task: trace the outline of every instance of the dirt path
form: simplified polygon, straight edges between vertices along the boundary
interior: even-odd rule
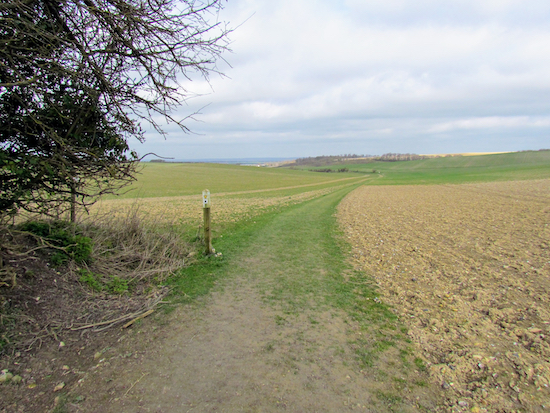
[[[368,366],[359,362],[357,355],[358,337],[364,337],[362,343],[373,342],[374,332],[364,328],[334,303],[335,290],[341,288],[342,275],[335,273],[345,268],[330,249],[335,245],[328,239],[333,233],[334,209],[344,193],[334,193],[279,214],[270,223],[256,231],[244,255],[232,260],[230,274],[214,293],[199,303],[181,307],[161,326],[150,320],[124,337],[117,349],[107,349],[97,357],[97,365],[68,394],[64,408],[70,412],[277,412],[405,411],[418,411],[420,406],[432,409],[437,403],[437,396],[422,381],[422,373],[409,368],[410,372],[403,370],[396,347],[389,345],[387,351],[380,350]]]
[[[125,360],[112,361],[118,373],[112,377],[113,372],[100,368],[99,377],[106,379],[113,378],[112,382],[94,390],[108,391],[98,399],[89,399],[81,411],[112,412],[142,412],[279,411],[283,408],[292,411],[342,411],[346,405],[369,405],[369,395],[364,390],[369,381],[344,365],[345,355],[337,351],[346,346],[346,329],[340,317],[327,314],[322,315],[322,324],[311,324],[306,314],[281,323],[282,314],[263,304],[255,288],[244,279],[233,280],[224,292],[216,293],[203,308],[194,311],[191,319],[182,309],[171,323],[170,336],[152,343],[138,361],[127,366]],[[90,381],[97,383],[96,376],[89,376]]]

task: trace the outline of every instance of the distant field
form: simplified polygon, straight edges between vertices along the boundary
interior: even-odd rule
[[[264,168],[223,164],[159,163],[143,163],[138,179],[127,192],[115,198],[121,199],[187,196],[200,194],[203,189],[209,189],[211,193],[249,196],[253,191],[262,192],[264,196],[281,196],[297,194],[305,191],[326,188],[348,181],[368,179],[370,185],[462,183],[550,178],[550,151],[541,151],[469,156],[461,156],[425,159],[416,161],[354,163],[343,163],[318,168],[303,166],[296,168]],[[312,172],[308,169],[331,169],[335,171],[344,167],[351,172],[343,173],[328,173]]]
[[[550,151],[540,151],[535,152],[525,152],[470,156],[463,156],[436,158],[414,161],[386,162],[374,162],[361,164],[343,163],[324,168],[331,168],[335,170],[346,166],[350,171],[355,171],[377,176],[377,179],[369,181],[369,184],[382,185],[409,184],[432,184],[455,183],[482,182],[533,179],[542,179],[550,177]],[[309,169],[310,167],[305,166],[301,169]],[[378,172],[373,174],[373,169]]]
[[[427,156],[438,157],[450,155],[448,156],[476,156],[485,155],[496,154],[511,153],[508,151],[504,151],[502,152],[472,152],[458,153],[438,154],[423,154],[421,155]]]
[[[210,189],[212,196],[214,218],[217,222],[233,223],[245,218],[251,218],[274,208],[302,202],[331,192],[343,186],[361,183],[368,185],[397,185],[469,183],[550,178],[550,151],[425,159],[418,161],[390,162],[378,162],[359,164],[342,164],[331,166],[335,170],[347,167],[351,172],[341,173],[328,173],[312,172],[304,169],[270,168],[215,164],[188,164],[180,163],[154,164],[144,163],[142,172],[129,191],[118,197],[106,197],[93,209],[98,213],[125,215],[137,207],[144,216],[161,221],[178,222],[184,226],[197,227],[202,218],[201,194],[204,189]]]
[[[105,197],[91,209],[94,214],[124,217],[131,214],[133,210],[139,210],[140,215],[158,223],[177,223],[183,227],[196,229],[202,221],[202,207],[201,194],[204,189],[210,189],[212,200],[212,219],[217,225],[215,231],[220,229],[220,225],[233,223],[246,219],[250,219],[272,209],[295,204],[330,193],[336,189],[366,181],[373,178],[359,173],[319,173],[297,170],[216,164],[192,164],[176,163],[156,164],[143,164],[142,172],[129,191],[119,196]]]
[[[331,174],[313,173],[305,171],[276,168],[262,168],[247,166],[225,165],[220,164],[150,163],[143,163],[143,167],[137,181],[131,186],[129,191],[115,198],[137,198],[170,197],[192,195],[200,195],[204,189],[209,189],[213,193],[234,193],[254,191],[270,191],[279,190],[279,193],[270,194],[277,196],[301,192],[308,189],[317,189],[334,185],[333,181],[340,180],[347,178],[351,181],[366,177],[358,177],[357,173],[345,173]]]

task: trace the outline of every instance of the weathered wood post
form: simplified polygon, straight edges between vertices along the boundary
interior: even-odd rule
[[[210,197],[210,193],[208,189],[203,191],[203,206],[204,228],[205,252],[208,255],[212,254],[211,231],[210,224],[211,226],[211,216],[210,212],[211,208]]]

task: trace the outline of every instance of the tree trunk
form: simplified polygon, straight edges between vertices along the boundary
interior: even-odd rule
[[[71,188],[71,200],[70,219],[71,223],[73,223],[73,225],[76,221],[76,190],[73,183],[73,185]]]

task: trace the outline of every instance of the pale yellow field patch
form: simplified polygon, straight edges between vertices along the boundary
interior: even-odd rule
[[[202,199],[200,194],[191,196],[167,197],[132,199],[119,199],[103,200],[94,205],[90,212],[92,216],[100,216],[105,215],[122,218],[134,212],[141,218],[151,222],[162,224],[179,224],[187,226],[199,226],[202,222],[203,213],[202,208]],[[217,223],[231,223],[257,216],[275,207],[287,206],[303,202],[334,191],[338,187],[331,187],[288,196],[270,197],[235,197],[235,194],[224,194],[212,195],[212,222]]]

